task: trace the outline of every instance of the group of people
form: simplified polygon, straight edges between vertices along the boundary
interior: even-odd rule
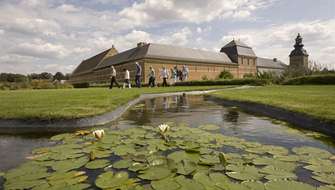
[[[168,86],[168,80],[170,77],[173,81],[175,83],[179,81],[184,81],[188,79],[189,73],[189,69],[184,65],[180,71],[177,66],[171,69],[171,76],[169,71],[166,67],[162,67],[162,69],[160,73],[160,77],[163,79],[162,86],[164,87]],[[137,62],[135,62],[136,69],[135,74],[135,84],[137,88],[140,88],[141,86],[142,69],[141,65]],[[155,87],[156,85],[155,80],[156,82],[156,74],[155,69],[151,66],[150,66],[148,75],[149,83],[148,82],[149,87]],[[108,88],[112,89],[114,84],[119,88],[120,88],[120,86],[116,79],[117,74],[116,70],[113,65],[112,67],[111,65],[111,69],[110,80],[111,78],[110,87]],[[123,69],[124,75],[124,79],[123,88],[127,88],[125,87],[131,88],[130,75],[130,73],[128,69]]]

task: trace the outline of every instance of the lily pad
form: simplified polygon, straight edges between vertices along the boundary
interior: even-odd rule
[[[185,178],[184,176],[179,176],[175,178],[175,180],[181,187],[178,189],[183,190],[190,190],[194,189],[201,190],[205,190],[205,189],[202,184],[201,184],[194,180]]]
[[[299,182],[293,181],[286,181],[281,180],[277,181],[270,181],[265,184],[265,186],[266,190],[285,190],[283,189],[292,190],[316,190],[316,188],[310,185]]]
[[[208,125],[203,125],[199,126],[199,128],[204,130],[211,131],[212,131],[220,129],[220,127],[216,125],[212,124],[206,124]]]
[[[113,172],[109,171],[98,176],[95,182],[96,186],[103,189],[109,188],[113,188],[121,186],[127,183],[128,179],[128,173],[126,172],[119,172],[114,174]]]
[[[109,160],[105,160],[101,159],[99,160],[95,160],[87,163],[85,166],[87,169],[96,169],[103,168],[109,165],[110,164]]]
[[[138,176],[138,177],[142,179],[151,180],[158,180],[163,179],[170,176],[172,173],[168,168],[162,167],[151,167],[148,169],[140,172],[143,173]]]
[[[151,184],[152,188],[153,186],[153,189],[158,190],[176,190],[180,188],[181,186],[172,178],[167,178],[165,179],[160,180],[156,181],[152,181]]]
[[[315,176],[312,176],[312,178],[324,183],[332,185],[335,185],[335,174],[333,173],[329,174],[323,173],[324,174],[319,174]]]
[[[243,181],[248,180],[257,180],[261,179],[264,175],[258,172],[260,171],[255,167],[253,166],[232,165],[228,165],[227,168],[227,170],[232,171],[226,173],[228,176],[234,179]]]

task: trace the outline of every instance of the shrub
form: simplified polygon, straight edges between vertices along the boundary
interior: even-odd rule
[[[233,75],[228,71],[225,70],[221,72],[219,76],[219,79],[233,79]]]
[[[244,74],[243,77],[244,78],[255,78],[255,76],[253,74],[249,73],[248,74]]]
[[[232,79],[230,80],[217,80],[199,81],[193,81],[179,82],[175,83],[175,86],[206,86],[223,85],[248,85],[261,86],[269,84],[270,83],[266,80],[258,79]]]
[[[284,81],[283,84],[288,85],[297,85],[310,84],[327,85],[334,85],[335,83],[335,74],[330,74],[332,75],[313,75],[298,77],[294,78],[290,78]]]
[[[73,84],[73,87],[76,88],[88,88],[90,86],[89,83],[76,83],[78,84]]]
[[[201,77],[203,81],[204,79],[205,81],[209,79],[208,78],[207,75],[204,75]]]

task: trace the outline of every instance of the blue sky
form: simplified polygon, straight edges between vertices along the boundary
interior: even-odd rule
[[[122,51],[133,47],[140,41],[169,44],[214,51],[218,51],[221,47],[234,38],[239,39],[252,46],[258,56],[272,58],[276,57],[287,63],[289,54],[293,47],[294,39],[299,31],[303,35],[305,47],[310,55],[310,59],[330,68],[334,68],[335,61],[335,0],[329,0],[224,0],[139,0],[54,0],[0,0],[0,72],[26,73],[47,71],[52,72],[59,71],[69,73],[83,60],[115,45],[118,50]]]

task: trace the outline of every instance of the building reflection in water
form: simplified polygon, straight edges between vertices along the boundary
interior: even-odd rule
[[[229,122],[234,123],[232,124],[237,124],[239,119],[239,112],[235,109],[231,108],[229,109],[224,112],[223,113],[223,120]]]

